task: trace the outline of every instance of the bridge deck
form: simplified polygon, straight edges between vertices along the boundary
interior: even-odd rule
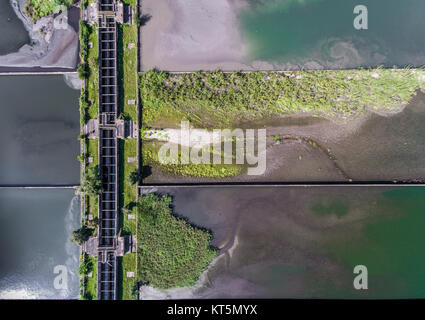
[[[117,164],[118,160],[118,143],[116,135],[116,129],[111,129],[100,129],[99,142],[99,163],[101,180],[103,189],[103,193],[99,197],[99,247],[112,248],[116,247],[114,242],[117,232],[118,199],[117,188],[118,190],[117,178],[118,168]]]
[[[117,274],[117,258],[114,252],[99,252],[98,261],[98,300],[116,300]]]
[[[117,100],[117,52],[116,48],[117,44],[117,31],[115,19],[112,17],[101,15],[99,19],[98,38],[99,36],[98,46],[100,63],[99,64],[99,115],[100,123],[106,125],[113,125],[118,115]]]
[[[118,212],[119,208],[118,187],[118,143],[116,122],[118,117],[117,96],[117,30],[114,12],[116,4],[114,0],[100,0],[98,9],[99,15],[98,40],[99,60],[99,102],[99,164],[101,180],[103,191],[98,200],[99,211],[98,242],[98,256],[97,299],[102,300],[115,300],[117,292],[117,258],[116,254],[118,227]]]

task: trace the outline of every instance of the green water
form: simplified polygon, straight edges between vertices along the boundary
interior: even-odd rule
[[[198,225],[213,231],[213,246],[228,248],[237,235],[237,243],[229,256],[219,261],[208,273],[209,284],[195,296],[201,298],[334,298],[338,299],[357,298],[367,299],[425,298],[425,187],[328,187],[263,187],[195,188],[160,188],[158,192],[172,194],[175,212]],[[368,290],[354,290],[353,281],[356,276],[353,272],[356,265],[365,265],[368,270]]]
[[[244,40],[248,43],[250,50],[249,56],[250,61],[259,60],[280,64],[293,69],[305,67],[310,68],[338,68],[365,67],[381,65],[390,66],[403,66],[407,65],[422,66],[425,60],[425,20],[423,16],[425,9],[425,0],[365,0],[360,2],[356,0],[247,0],[251,5],[240,12],[240,21]],[[360,4],[365,5],[368,10],[368,30],[356,30],[353,25],[354,18],[353,9]]]
[[[348,207],[344,202],[338,201],[336,201],[329,204],[322,204],[322,203],[314,205],[312,209],[313,209],[313,211],[320,215],[330,215],[334,214],[338,217],[341,217],[345,215],[348,211]]]
[[[343,236],[335,237],[324,244],[325,250],[336,261],[345,267],[345,279],[353,279],[353,270],[356,265],[364,265],[368,267],[369,287],[368,291],[345,291],[343,294],[349,297],[356,297],[363,296],[369,298],[413,298],[425,297],[425,188],[406,188],[385,192],[381,194],[367,212],[370,217],[366,217],[364,225],[360,228],[354,227],[348,228]],[[339,295],[337,291],[330,295]]]

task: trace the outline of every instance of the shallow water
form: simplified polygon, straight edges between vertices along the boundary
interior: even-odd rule
[[[188,187],[184,188],[159,188],[156,192],[173,194],[176,213],[185,217],[195,224],[211,229],[214,236],[213,245],[220,247],[223,255],[207,273],[208,284],[193,291],[180,292],[178,297],[211,298],[249,297],[262,298],[410,298],[425,297],[425,262],[423,252],[425,217],[423,213],[425,209],[424,188],[358,187],[278,187],[249,187],[205,188]],[[369,273],[369,290],[358,291],[353,288],[353,270],[355,265],[366,265]]]
[[[0,299],[74,299],[79,297],[79,279],[78,275],[79,255],[79,247],[69,241],[71,232],[79,227],[80,217],[80,203],[73,190],[58,189],[54,190],[9,190],[1,189],[0,194],[0,246],[2,254],[0,260]],[[55,266],[65,266],[67,271],[67,289],[55,289],[54,281],[57,276],[54,272]]]
[[[425,2],[421,0],[366,0],[361,2],[354,0],[308,0],[304,1],[294,0],[247,0],[251,5],[240,13],[240,21],[243,38],[250,45],[249,61],[261,60],[276,64],[284,65],[286,69],[298,69],[302,67],[309,69],[326,68],[335,69],[384,65],[389,67],[410,65],[423,66],[425,59],[425,21],[422,16],[425,9]],[[368,30],[356,30],[353,25],[356,16],[353,12],[355,6],[361,4],[368,8]]]
[[[22,22],[18,18],[15,13],[11,5],[9,0],[2,0],[0,3],[0,30],[3,30],[0,34],[0,55],[2,55],[17,51],[21,47],[26,44],[30,42],[29,36]]]
[[[79,91],[71,89],[65,82],[63,76],[0,76],[0,107],[2,114],[0,118],[0,126],[2,133],[0,137],[0,184],[79,184],[79,163],[77,159],[79,152],[79,109],[78,105]]]
[[[165,1],[147,0],[143,2],[144,11],[153,17],[142,30],[142,51],[140,59],[143,71],[155,68],[171,71],[224,70],[229,71],[252,70],[286,70],[345,69],[350,68],[384,66],[388,67],[423,66],[425,59],[425,22],[423,18],[425,4],[424,0],[365,0],[360,2],[356,0],[217,0],[212,2],[207,0],[169,0]],[[368,30],[357,30],[354,25],[354,21],[358,14],[354,14],[354,10],[357,5],[367,6]]]
[[[358,125],[347,124],[338,125],[325,121],[321,127],[315,127],[313,123],[304,127],[297,128],[292,125],[268,128],[269,134],[284,134],[297,132],[300,136],[307,136],[319,143],[322,147],[331,151],[336,160],[336,164],[354,181],[425,181],[425,162],[423,156],[425,149],[424,145],[425,137],[425,94],[419,93],[405,108],[402,112],[386,116],[370,113],[367,119]],[[334,181],[342,179],[336,173],[336,168],[320,149],[305,145],[287,143],[269,151],[268,156],[276,158],[277,168],[266,177],[261,177],[260,180],[273,181]],[[302,155],[302,160],[297,160],[298,155]]]

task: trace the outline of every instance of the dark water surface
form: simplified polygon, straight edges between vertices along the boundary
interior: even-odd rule
[[[425,188],[409,187],[400,188],[386,187],[252,187],[203,188],[190,187],[186,188],[160,188],[157,192],[173,194],[176,213],[188,218],[192,223],[211,229],[214,235],[213,245],[221,247],[223,255],[207,273],[208,285],[195,291],[194,297],[209,298],[251,297],[266,298],[411,298],[425,297],[425,262],[423,258],[425,238]],[[358,291],[353,288],[353,270],[356,265],[366,265],[369,273],[369,290]]]
[[[0,257],[0,299],[64,299],[79,298],[79,279],[78,275],[79,255],[79,247],[70,242],[71,231],[78,228],[80,220],[80,207],[78,198],[74,194],[74,190],[57,189],[53,190],[10,190],[0,189],[0,248],[2,253]],[[54,272],[55,266],[64,266],[67,271],[67,289],[55,289],[54,281],[57,276]]]
[[[0,55],[2,55],[16,51],[25,44],[30,42],[29,36],[22,22],[18,18],[15,13],[11,5],[9,0],[1,0],[0,3]]]
[[[0,119],[0,126],[2,134],[0,136],[0,184],[79,184],[79,163],[77,159],[79,152],[79,143],[77,139],[79,134],[79,114],[78,105],[79,91],[70,88],[65,82],[63,76],[0,76],[0,108],[2,115]]]

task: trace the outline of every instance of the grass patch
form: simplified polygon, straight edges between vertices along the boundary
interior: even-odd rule
[[[123,234],[129,234],[136,235],[137,229],[137,225],[136,220],[130,220],[127,215],[131,213],[137,217],[137,213],[138,207],[136,202],[137,200],[137,184],[131,184],[127,178],[131,173],[137,169],[137,162],[128,162],[129,157],[137,158],[137,139],[123,139],[119,141],[120,153],[120,167],[119,171],[120,175],[120,188],[121,192],[120,196],[121,212],[121,219]],[[137,298],[133,293],[133,289],[137,278],[137,256],[134,254],[126,254],[118,260],[119,264],[118,293],[120,299],[127,300],[133,300]],[[126,273],[129,272],[135,272],[135,278],[127,278]]]
[[[98,113],[98,70],[99,66],[97,42],[97,25],[89,25],[81,20],[80,23],[79,37],[80,45],[80,63],[77,69],[79,78],[84,81],[84,85],[81,90],[80,99],[80,112],[81,116],[80,122],[82,127],[89,119],[92,119],[96,117]]]
[[[87,149],[87,157],[91,157],[93,158],[93,162],[87,164],[88,167],[95,167],[99,164],[98,153],[99,155],[98,146],[98,139],[87,139],[87,145],[86,143]]]
[[[88,257],[88,259],[91,259],[93,264],[92,275],[93,276],[89,278],[89,276],[87,279],[86,290],[92,298],[91,300],[96,300],[97,298],[97,258],[93,257]]]
[[[122,257],[119,257],[118,264],[119,262],[119,279],[118,277],[119,283],[119,299],[124,300],[133,300],[137,299],[137,296],[133,294],[133,289],[136,284],[137,270],[136,271],[137,261],[137,255],[134,253],[130,254],[127,254]],[[127,278],[127,272],[134,272],[135,276],[134,278]]]
[[[151,143],[144,141],[142,151],[142,162],[143,166],[152,166],[167,174],[179,176],[207,178],[223,178],[236,176],[245,172],[247,168],[243,165],[233,164],[206,164],[202,163],[198,164],[181,164],[180,155],[178,164],[163,164],[158,161],[158,151],[161,145],[157,143]]]
[[[97,258],[89,256],[90,255],[83,255],[82,257],[90,262],[92,266],[91,270],[92,274],[92,277],[87,277],[89,276],[85,275],[83,280],[84,292],[84,296],[80,296],[82,300],[96,300],[97,298]]]
[[[163,72],[150,71],[140,75],[140,95],[143,108],[143,120],[145,126],[158,126],[188,120],[195,126],[206,128],[236,127],[240,122],[299,113],[308,113],[313,115],[344,119],[362,113],[365,109],[387,110],[407,103],[419,88],[424,88],[425,71],[420,69],[379,69],[296,72],[256,72],[248,73],[198,72],[186,74],[171,74]]]
[[[93,162],[92,163],[88,163],[86,164],[86,168],[94,168],[99,165],[98,156],[98,140],[96,139],[87,139],[86,148],[87,157],[91,157],[93,158]],[[98,216],[98,197],[94,197],[92,196],[86,195],[86,210],[87,214],[91,214],[94,218]]]
[[[137,25],[119,25],[119,59],[120,57],[119,65],[120,67],[119,80],[122,85],[120,89],[121,93],[122,109],[124,116],[134,121],[137,121],[137,104],[132,105],[127,103],[130,100],[137,100],[137,83],[138,79],[137,72],[137,34],[138,30]]]
[[[129,214],[137,215],[137,207],[136,203],[137,197],[137,184],[131,184],[129,181],[128,176],[137,169],[137,139],[126,139],[124,140],[120,140],[120,183],[121,197],[120,201],[122,210],[122,225],[124,234],[136,234],[136,220],[129,220],[127,216]],[[129,163],[128,160],[129,157],[136,158],[136,161]]]
[[[92,48],[88,47],[88,55],[87,62],[90,70],[88,79],[86,80],[87,84],[88,113],[89,119],[93,119],[97,117],[98,113],[98,71],[99,67],[98,52],[98,46],[97,25],[92,25],[92,31],[90,34],[89,40],[92,44]]]
[[[164,289],[193,285],[218,252],[210,246],[211,234],[207,231],[194,227],[184,220],[173,215],[171,207],[172,198],[167,195],[161,196],[153,194],[141,196],[140,203],[141,207],[138,228],[138,271],[141,282],[157,288]]]

